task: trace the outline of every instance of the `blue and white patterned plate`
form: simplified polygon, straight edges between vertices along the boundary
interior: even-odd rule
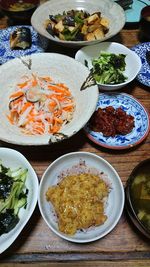
[[[146,51],[150,51],[150,42],[144,42],[146,43],[141,43],[131,48],[131,50],[133,50],[141,59],[142,65],[141,69],[136,78],[137,78],[138,81],[147,86],[150,87],[150,66],[146,60]]]
[[[147,136],[149,132],[150,128],[149,114],[139,101],[132,96],[128,94],[122,93],[102,93],[99,95],[99,99],[97,105],[97,110],[99,107],[104,108],[108,106],[113,106],[116,110],[116,108],[120,107],[128,114],[134,116],[134,120],[135,126],[132,131],[132,132],[126,135],[117,135],[114,137],[106,137],[100,132],[95,132],[91,130],[89,126],[90,126],[88,122],[84,128],[85,132],[89,139],[90,139],[97,144],[104,147],[112,149],[125,149],[130,148],[142,142]]]
[[[44,52],[44,51],[46,48],[47,44],[43,37],[39,36],[39,34],[31,27],[33,26],[25,26],[24,24],[25,27],[30,28],[31,33],[32,43],[31,47],[24,50],[11,50],[10,45],[10,40],[9,42],[10,37],[10,33],[14,31],[16,28],[21,27],[23,27],[19,25],[20,26],[15,26],[9,27],[6,29],[4,29],[0,30],[0,64],[2,64],[8,61],[17,57],[19,57],[32,54],[33,53],[37,53]]]

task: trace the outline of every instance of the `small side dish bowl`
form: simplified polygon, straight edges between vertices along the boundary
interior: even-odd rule
[[[71,47],[79,47],[96,43],[103,41],[110,38],[118,33],[122,29],[125,24],[125,14],[123,8],[115,2],[107,0],[103,1],[104,0],[93,0],[92,2],[89,0],[77,1],[79,0],[58,0],[60,1],[51,0],[41,5],[36,9],[31,18],[31,23],[35,30],[50,40],[55,42],[60,45]],[[105,25],[107,18],[109,22],[108,31],[105,35],[101,34],[100,33],[98,37],[95,32],[93,38],[86,38],[86,40],[81,40],[75,41],[71,39],[67,40],[68,36],[65,40],[62,40],[52,33],[54,32],[47,31],[45,26],[46,22],[49,18],[52,14],[52,16],[60,14],[61,15],[66,12],[71,10],[78,11],[83,11],[87,12],[91,15],[96,12],[100,14],[105,20]],[[63,30],[66,31],[66,27],[64,30],[63,25],[60,29],[60,23],[57,28],[58,31],[64,34]],[[73,31],[79,30],[77,29],[73,29],[72,27],[68,29],[73,35]],[[79,33],[85,33],[85,29]],[[81,20],[80,17],[76,23]],[[93,23],[90,21],[90,25]]]
[[[125,82],[117,84],[104,84],[97,83],[100,89],[108,91],[115,90],[117,90],[125,86],[135,79],[141,68],[141,60],[139,56],[136,53],[125,46],[119,43],[113,42],[104,42],[90,46],[81,48],[82,49],[78,50],[75,56],[75,59],[85,65],[85,62],[89,69],[93,67],[92,63],[93,59],[97,59],[99,56],[101,52],[110,53],[117,54],[115,55],[123,54],[127,57],[125,57],[125,61],[126,67],[125,65],[125,70],[123,73],[127,78]]]
[[[126,188],[125,193],[126,191],[126,208],[129,215],[132,221],[139,231],[143,234],[148,238],[150,239],[150,158],[141,162],[135,167],[131,173],[127,182]]]
[[[43,175],[40,184],[38,202],[41,214],[47,224],[52,231],[60,237],[69,241],[78,243],[82,243],[91,242],[99,239],[103,237],[113,230],[116,225],[121,217],[124,206],[124,190],[123,185],[119,176],[114,168],[107,161],[102,158],[92,153],[84,152],[72,152],[64,155],[55,160],[47,169]],[[76,175],[78,174],[92,173],[94,176],[94,173],[99,173],[110,187],[110,191],[104,207],[104,213],[107,217],[106,221],[101,225],[89,227],[85,229],[77,230],[75,234],[71,235],[66,234],[60,231],[58,225],[58,219],[54,208],[50,202],[46,198],[46,193],[49,187],[56,185],[63,180],[64,183],[64,179],[68,174]],[[71,188],[68,192],[76,192],[77,188],[77,181],[75,185],[71,183]],[[83,203],[84,203],[88,193],[82,191]],[[84,209],[83,211],[80,211],[82,215],[87,213]],[[94,185],[90,185],[90,192],[92,191],[91,187]],[[77,221],[79,215],[78,210],[77,215]],[[74,201],[78,198],[74,198],[73,203]],[[61,202],[63,201],[61,198]]]
[[[40,1],[38,0],[18,0],[20,1],[14,0],[10,0],[4,1],[6,0],[0,0],[0,7],[3,12],[9,17],[15,20],[20,21],[29,21],[33,13],[39,4]]]
[[[21,233],[21,232],[29,220],[37,204],[38,192],[39,185],[37,176],[34,170],[31,165],[25,157],[19,152],[13,149],[2,147],[0,149],[0,157],[1,163],[4,167],[9,168],[10,168],[11,172],[16,173],[18,173],[19,169],[27,170],[27,175],[25,183],[25,185],[27,192],[27,203],[25,207],[21,207],[18,214],[19,220],[15,227],[13,228],[8,232],[0,235],[0,254],[6,250],[15,240]],[[16,199],[10,199],[14,201],[15,204]],[[2,202],[1,203],[1,208],[2,206]],[[2,228],[1,226],[1,230],[2,232]],[[17,189],[16,186],[15,189]],[[7,203],[8,205],[8,200]],[[2,201],[2,197],[1,200]]]

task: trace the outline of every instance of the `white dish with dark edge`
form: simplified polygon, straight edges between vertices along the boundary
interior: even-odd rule
[[[51,143],[58,142],[62,140],[70,137],[78,132],[87,122],[95,110],[98,98],[98,86],[93,86],[83,91],[80,90],[83,83],[89,72],[88,69],[79,62],[72,58],[71,57],[55,53],[39,53],[28,56],[11,60],[7,62],[0,67],[0,98],[1,102],[0,113],[1,121],[0,136],[0,140],[10,143],[21,145],[50,145]],[[40,135],[26,135],[16,126],[11,124],[7,118],[7,114],[9,113],[9,97],[11,93],[15,91],[16,85],[20,80],[21,77],[25,75],[31,75],[31,73],[37,74],[37,76],[49,76],[57,83],[64,83],[69,89],[74,98],[75,102],[75,109],[72,120],[68,123],[62,127],[58,133],[54,135],[50,134]],[[29,66],[31,62],[31,69]]]
[[[16,168],[20,167],[29,169],[28,170],[28,172],[25,184],[28,190],[27,199],[27,204],[26,208],[21,208],[18,215],[20,219],[16,226],[9,232],[0,236],[0,254],[6,250],[15,240],[21,233],[21,232],[29,220],[37,204],[38,192],[39,185],[37,176],[34,170],[31,165],[25,157],[19,152],[13,149],[1,147],[0,150],[0,160],[2,160],[2,164],[7,167],[10,168]]]
[[[124,191],[122,183],[120,178],[118,174],[115,169],[111,165],[111,164],[104,159],[92,153],[86,152],[72,152],[74,153],[69,153],[62,156],[55,160],[47,169],[43,175],[40,184],[38,200],[39,207],[43,218],[51,230],[60,237],[69,241],[79,243],[85,243],[94,241],[99,239],[103,237],[113,230],[120,218],[123,210],[124,204]],[[58,224],[56,221],[56,217],[53,212],[53,210],[49,203],[46,199],[46,192],[51,185],[56,185],[58,181],[58,177],[61,172],[67,169],[69,169],[74,165],[79,164],[80,159],[84,161],[88,167],[92,167],[96,169],[105,173],[108,177],[107,179],[109,184],[111,185],[111,190],[107,202],[105,211],[108,218],[103,225],[98,226],[93,228],[86,231],[79,231],[73,236],[66,235],[58,230]]]

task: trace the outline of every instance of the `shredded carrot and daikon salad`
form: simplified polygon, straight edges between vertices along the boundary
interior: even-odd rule
[[[16,85],[16,89],[9,97],[9,113],[7,117],[10,123],[17,126],[26,134],[30,135],[34,135],[53,134],[58,133],[61,128],[72,119],[75,108],[75,102],[73,97],[68,87],[63,83],[55,83],[51,77],[40,77],[34,74],[28,76],[23,76],[20,82]]]

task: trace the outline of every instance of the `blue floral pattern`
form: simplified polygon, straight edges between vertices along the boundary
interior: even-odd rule
[[[126,135],[117,135],[114,137],[106,137],[100,132],[95,132],[91,130],[89,126],[89,121],[84,128],[85,131],[88,137],[93,141],[99,145],[109,148],[114,149],[123,149],[127,148],[132,147],[144,140],[148,134],[150,126],[149,123],[149,116],[147,112],[140,102],[130,95],[129,94],[121,93],[100,93],[97,105],[97,110],[99,107],[104,108],[108,106],[113,106],[116,110],[116,108],[121,107],[126,113],[131,115],[134,116],[135,127],[133,128],[132,132]]]
[[[130,49],[133,50],[141,59],[142,63],[142,67],[139,73],[136,78],[137,78],[138,81],[145,85],[150,87],[150,66],[146,60],[146,51],[150,51],[150,42],[144,42],[146,43],[142,43],[135,46]]]
[[[24,50],[11,50],[10,45],[10,33],[14,31],[17,27],[21,27],[20,25],[18,26],[13,26],[6,29],[0,30],[0,64],[2,64],[8,61],[9,60],[26,55],[32,54],[33,53],[37,53],[44,52],[44,51],[46,48],[47,44],[44,38],[40,36],[39,35],[33,28],[32,26],[24,26],[30,28],[31,33],[32,43],[31,47]]]

